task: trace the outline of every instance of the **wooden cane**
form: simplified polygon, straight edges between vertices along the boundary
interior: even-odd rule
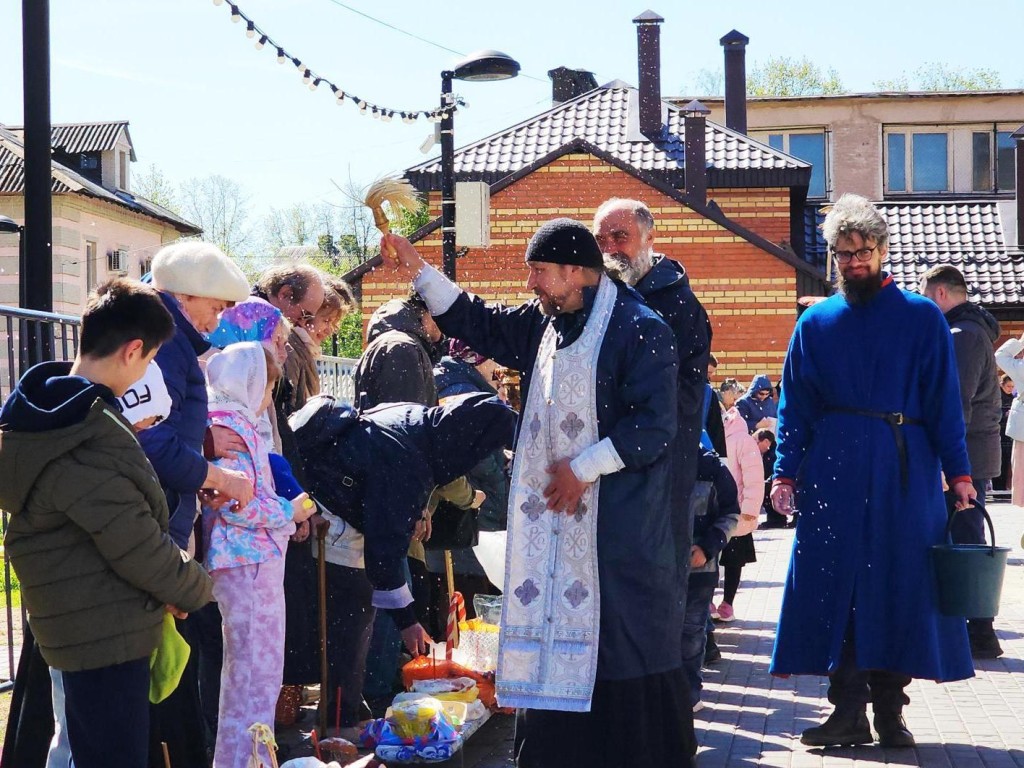
[[[318,725],[320,738],[327,738],[328,718],[328,706],[327,697],[329,689],[328,684],[327,627],[326,549],[326,537],[329,529],[329,525],[317,525],[316,532],[318,558],[317,562],[318,578],[318,625],[321,677],[320,695],[318,705]]]

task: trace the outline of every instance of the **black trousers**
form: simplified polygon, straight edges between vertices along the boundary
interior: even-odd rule
[[[149,657],[88,671],[62,672],[69,743],[76,768],[146,768],[148,753],[149,705]]]
[[[681,668],[663,673],[625,680],[596,681],[590,712],[584,713],[543,710],[521,710],[517,718],[517,768],[633,768],[637,766],[690,766],[697,747],[686,677]]]
[[[828,699],[838,710],[862,709],[871,701],[875,713],[898,713],[910,701],[904,690],[911,680],[911,676],[884,670],[867,670],[856,667],[856,653],[851,616],[838,667],[830,676]]]

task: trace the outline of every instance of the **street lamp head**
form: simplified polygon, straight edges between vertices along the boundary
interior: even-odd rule
[[[20,232],[21,228],[14,220],[6,216],[0,215],[0,233],[16,233]]]
[[[520,64],[507,54],[493,50],[482,50],[471,54],[454,65],[452,69],[452,77],[457,80],[476,81],[503,80],[516,77],[520,70]]]

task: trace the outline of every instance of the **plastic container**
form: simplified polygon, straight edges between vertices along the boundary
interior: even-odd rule
[[[496,625],[500,624],[502,605],[502,595],[494,595],[476,594],[473,599],[473,604],[475,615],[487,623]]]
[[[937,581],[939,609],[944,615],[971,618],[994,618],[998,613],[1001,592],[1009,548],[995,546],[994,528],[990,517],[981,502],[975,502],[988,523],[992,545],[976,544],[944,544],[931,546],[932,558]],[[956,513],[950,516],[946,529],[946,538],[950,540],[950,526]]]

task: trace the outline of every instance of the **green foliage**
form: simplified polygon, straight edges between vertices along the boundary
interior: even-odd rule
[[[831,68],[824,72],[807,57],[797,59],[785,56],[772,57],[763,64],[756,65],[749,74],[747,80],[747,92],[749,96],[773,97],[827,95],[844,93],[844,88],[837,71]]]
[[[929,91],[965,91],[997,89],[1001,87],[1001,78],[997,70],[980,68],[953,67],[938,62],[924,64],[915,71],[920,90]]]
[[[391,229],[397,234],[407,237],[430,222],[429,207],[424,200],[416,211],[403,211]]]
[[[346,358],[359,358],[363,350],[362,315],[357,311],[346,316],[343,320],[337,333],[338,345],[337,355]],[[328,338],[322,345],[323,354],[334,355],[332,339]]]
[[[893,78],[874,81],[874,88],[885,91],[902,91],[959,92],[998,89],[1002,87],[1001,77],[997,70],[982,68],[955,67],[939,62],[929,62],[915,69],[913,81],[905,72]]]
[[[905,92],[910,90],[909,80],[905,72],[892,78],[878,80],[874,81],[873,86],[877,91],[896,92]]]

